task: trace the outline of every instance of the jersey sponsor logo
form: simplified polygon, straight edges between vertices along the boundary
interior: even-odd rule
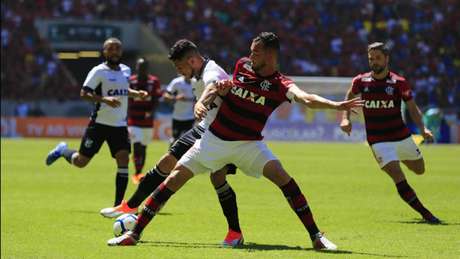
[[[108,90],[107,94],[109,95],[107,96],[127,96],[128,94],[128,89],[112,89]]]
[[[394,108],[394,101],[392,100],[366,100],[365,103],[365,108],[372,109],[376,109],[385,108],[389,109],[390,108]]]
[[[364,88],[364,92],[369,92],[369,88],[367,86]]]
[[[387,86],[385,90],[385,92],[389,95],[393,95],[394,91],[394,88],[390,86]]]
[[[231,93],[243,99],[245,99],[264,106],[265,104],[265,97],[257,94],[248,90],[234,86],[231,90]]]
[[[87,148],[91,148],[92,144],[93,146],[94,141],[91,139],[86,139],[84,143],[84,146]]]
[[[260,85],[261,89],[265,91],[269,91],[271,85],[273,85],[267,80],[265,80],[261,82]]]

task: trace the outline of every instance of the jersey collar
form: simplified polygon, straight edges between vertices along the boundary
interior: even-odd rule
[[[202,66],[198,74],[199,75],[194,75],[194,77],[195,77],[197,81],[203,78],[202,77],[202,76],[205,68],[210,60],[209,58],[206,58],[204,61]]]

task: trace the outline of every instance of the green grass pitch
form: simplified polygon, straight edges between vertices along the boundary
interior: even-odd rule
[[[405,170],[409,183],[413,186],[422,202],[447,224],[435,226],[420,223],[418,215],[400,199],[389,177],[379,170],[368,147],[362,144],[300,143],[271,142],[269,145],[282,162],[287,171],[295,178],[308,200],[320,229],[326,233],[327,237],[339,246],[339,253],[320,253],[313,251],[305,230],[286,202],[280,190],[266,179],[253,179],[240,172],[227,178],[236,192],[239,208],[240,220],[246,243],[241,249],[223,249],[219,245],[226,233],[226,224],[208,175],[200,175],[191,180],[178,194],[174,195],[162,211],[147,228],[142,238],[143,242],[135,247],[108,247],[105,242],[112,237],[112,220],[101,217],[98,213],[101,208],[111,206],[114,198],[114,181],[116,167],[105,144],[86,169],[71,168],[63,158],[50,167],[45,166],[44,159],[49,149],[53,148],[58,141],[53,139],[1,139],[1,258],[286,258],[376,258],[387,257],[436,258],[460,258],[460,147],[456,145],[422,146],[427,172],[422,176],[417,176]],[[149,146],[146,168],[150,168],[167,149],[167,143],[155,142]],[[130,181],[127,194],[131,195],[136,188]],[[69,146],[77,148],[80,142],[72,139]]]

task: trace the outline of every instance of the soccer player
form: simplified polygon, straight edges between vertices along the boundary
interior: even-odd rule
[[[137,189],[133,195],[127,202],[123,201],[121,205],[101,210],[101,215],[108,217],[116,217],[124,213],[136,213],[138,207],[165,179],[173,169],[177,162],[194,144],[201,136],[205,130],[214,119],[222,100],[218,98],[208,106],[212,107],[207,114],[206,118],[179,138],[170,148],[168,152],[163,156],[154,168],[149,171],[140,183]],[[212,60],[204,58],[200,53],[197,46],[193,42],[183,39],[176,42],[170,49],[169,58],[174,64],[178,72],[186,78],[191,78],[192,87],[197,98],[201,96],[206,86],[218,81],[229,78],[228,74],[218,65]],[[219,201],[228,224],[228,232],[223,242],[224,246],[234,247],[243,243],[244,241],[241,229],[239,223],[236,198],[236,194],[226,180],[226,174],[234,174],[236,170],[236,166],[226,163],[229,165],[224,164],[219,168],[215,168],[216,173],[211,175],[211,181],[215,188]]]
[[[354,98],[359,94],[365,102],[363,109],[368,143],[381,169],[391,177],[401,198],[422,216],[425,221],[436,224],[440,222],[421,202],[407,181],[400,165],[400,161],[416,174],[421,176],[425,171],[424,162],[421,152],[413,141],[409,130],[402,119],[401,106],[402,100],[406,103],[411,117],[426,140],[431,141],[433,137],[432,133],[423,124],[421,113],[413,98],[411,89],[405,78],[389,70],[389,48],[380,42],[376,42],[368,45],[368,60],[371,71],[354,77],[351,86],[346,95],[347,100]],[[342,130],[349,135],[353,129],[350,120],[350,113],[345,111],[340,125]]]
[[[313,94],[308,94],[296,86],[294,82],[276,70],[280,46],[278,38],[273,32],[262,32],[252,41],[250,57],[238,59],[233,76],[233,80],[221,81],[210,85],[198,101],[195,107],[196,117],[201,118],[209,112],[209,104],[219,95],[223,100],[216,117],[209,128],[187,153],[179,160],[174,170],[162,184],[152,193],[136,223],[134,230],[123,235],[109,240],[107,245],[135,245],[138,241],[143,230],[173,194],[179,190],[187,181],[197,174],[205,172],[212,172],[231,161],[247,175],[257,177],[264,176],[278,186],[306,229],[315,249],[337,250],[337,246],[327,239],[319,230],[314,220],[309,204],[296,183],[284,169],[280,162],[272,153],[262,141],[263,137],[261,133],[270,114],[281,104],[286,101],[295,101],[312,108],[326,108],[344,110],[362,106],[362,101],[356,99],[340,102],[335,102]]]
[[[193,110],[195,99],[191,84],[190,79],[183,76],[179,76],[171,81],[169,85],[167,86],[166,91],[163,95],[164,99],[168,101],[174,102],[174,105],[172,119],[172,135],[173,137],[171,143],[173,143],[182,135],[193,127],[195,120]]]
[[[131,74],[130,67],[120,63],[122,52],[122,44],[120,40],[116,38],[108,38],[103,45],[103,54],[106,61],[94,67],[87,75],[80,93],[81,97],[85,100],[95,103],[95,108],[90,118],[90,121],[82,139],[79,150],[70,149],[65,142],[59,143],[48,155],[46,159],[46,164],[50,165],[55,162],[58,158],[63,157],[71,164],[77,167],[81,168],[85,167],[99,150],[104,142],[107,141],[112,156],[116,161],[117,166],[115,199],[114,206],[120,204],[124,196],[128,181],[128,168],[130,148],[130,140],[128,134],[126,116],[127,118],[128,97],[144,98],[148,95],[147,91],[130,89],[128,80]]]
[[[148,73],[148,62],[143,58],[139,58],[136,63],[136,68],[137,74],[132,75],[130,78],[130,88],[136,90],[142,90],[148,92],[148,98],[129,98],[128,105],[128,128],[133,146],[133,159],[135,167],[135,174],[133,174],[131,178],[134,184],[139,184],[140,179],[144,176],[141,172],[142,172],[145,163],[146,155],[146,149],[148,144],[152,138],[152,129],[155,109],[158,103],[158,99],[162,96],[160,82],[158,78]]]

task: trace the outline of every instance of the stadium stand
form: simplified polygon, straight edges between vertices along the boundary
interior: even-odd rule
[[[2,53],[7,53],[7,57],[2,59],[2,98],[52,98],[65,99],[78,98],[78,91],[70,90],[76,87],[52,52],[46,40],[40,39],[32,25],[35,17],[58,18],[73,17],[88,20],[97,19],[138,20],[148,25],[169,45],[181,37],[186,37],[205,47],[203,54],[210,56],[225,67],[228,71],[232,71],[235,59],[248,52],[247,45],[256,32],[273,30],[278,33],[284,43],[283,49],[282,70],[291,75],[310,76],[352,76],[367,69],[365,49],[368,42],[387,39],[392,48],[392,69],[406,76],[412,84],[417,94],[417,101],[421,107],[435,106],[458,111],[460,102],[460,23],[459,1],[452,0],[440,1],[396,1],[390,0],[362,1],[355,0],[327,1],[226,0],[222,1],[186,0],[133,0],[127,1],[77,0],[39,0],[35,1],[8,1],[7,5],[2,1]]]

